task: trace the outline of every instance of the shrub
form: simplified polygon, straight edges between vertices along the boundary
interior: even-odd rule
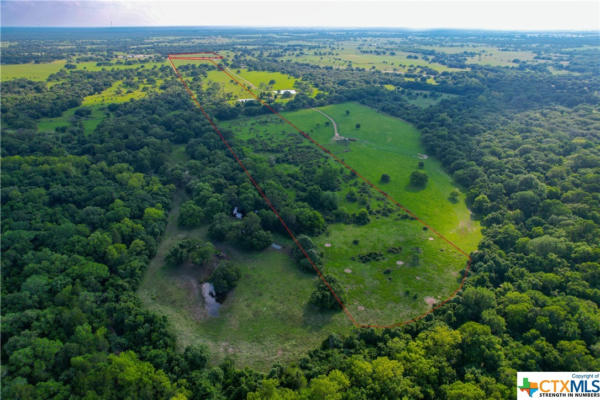
[[[428,181],[428,177],[426,173],[422,171],[416,170],[411,173],[410,178],[410,184],[415,187],[425,187]]]

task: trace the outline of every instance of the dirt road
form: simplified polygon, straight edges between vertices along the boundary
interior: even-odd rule
[[[339,136],[337,125],[333,118],[331,117],[327,114],[318,109],[314,108],[311,108],[315,111],[321,114],[331,121],[333,125],[334,129],[334,135],[333,140],[346,140],[346,138],[340,135]]]

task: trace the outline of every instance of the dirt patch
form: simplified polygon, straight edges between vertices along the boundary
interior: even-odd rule
[[[416,276],[415,278],[416,280],[420,280],[422,278],[420,276]]]
[[[365,309],[365,307],[363,306],[359,306],[356,308],[360,311],[364,311]]]
[[[348,268],[344,269],[344,272],[350,274],[348,273],[352,273],[352,270]]]
[[[429,296],[425,296],[427,297],[424,297],[424,301],[429,305],[432,306],[437,303],[437,299],[433,297]]]

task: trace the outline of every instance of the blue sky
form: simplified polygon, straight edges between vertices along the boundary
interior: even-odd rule
[[[507,30],[593,30],[600,31],[600,1],[481,0],[475,1],[431,0],[402,0],[390,1],[342,0],[307,1],[289,0],[267,1],[231,0],[211,1],[144,1],[140,0],[86,1],[56,1],[0,0],[2,26],[112,26],[233,26],[392,27],[421,29],[448,28]]]

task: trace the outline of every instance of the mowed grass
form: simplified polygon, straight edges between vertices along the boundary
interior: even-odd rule
[[[35,81],[44,81],[52,74],[57,72],[65,65],[66,61],[64,60],[60,60],[50,63],[46,63],[36,64],[32,63],[22,64],[6,64],[0,65],[0,80],[5,81],[19,78],[23,78]]]
[[[261,252],[241,252],[225,245],[216,246],[241,268],[242,276],[236,288],[229,295],[220,309],[218,317],[207,317],[199,290],[200,283],[207,278],[206,271],[185,268],[171,269],[164,266],[164,257],[173,244],[182,239],[191,237],[206,240],[206,228],[191,230],[182,230],[175,226],[182,195],[179,195],[171,212],[164,240],[160,243],[157,254],[150,264],[138,291],[138,295],[147,308],[167,317],[176,334],[179,347],[197,344],[206,345],[211,352],[211,364],[217,364],[227,357],[232,357],[240,367],[248,366],[265,372],[276,362],[286,363],[299,358],[309,350],[315,348],[332,332],[346,333],[352,328],[349,320],[342,313],[320,313],[307,304],[317,280],[313,275],[300,272],[287,253],[292,241],[278,237],[277,242],[285,246],[282,250],[268,249]],[[178,154],[173,160],[180,159]]]
[[[336,277],[344,289],[348,308],[360,323],[388,325],[407,320],[425,312],[430,306],[424,299],[439,301],[447,297],[458,287],[462,270],[466,265],[467,258],[442,238],[418,222],[402,217],[403,212],[396,207],[390,217],[371,215],[371,222],[364,226],[330,224],[326,234],[316,237],[315,241],[324,255],[323,271]],[[369,179],[425,220],[431,227],[455,242],[467,252],[474,250],[481,237],[478,224],[472,220],[462,200],[455,204],[447,200],[454,187],[451,180],[435,159],[424,159],[418,131],[403,121],[354,103],[349,103],[321,108],[337,122],[341,135],[358,139],[346,146],[332,142],[333,129],[324,116],[312,110],[306,110],[285,114],[286,117]],[[233,130],[236,137],[243,140],[258,136],[267,137],[274,141],[280,140],[294,131],[275,116],[233,121],[223,125]],[[430,180],[425,190],[417,190],[409,186],[409,174],[417,168],[418,161],[423,161]],[[360,206],[345,201],[345,194],[358,180],[343,185],[339,193],[340,207],[353,214]],[[382,260],[363,263],[357,257],[372,252],[381,253]],[[389,202],[375,193],[369,202],[374,210]],[[383,172],[391,176],[391,184],[378,184],[379,178]]]

